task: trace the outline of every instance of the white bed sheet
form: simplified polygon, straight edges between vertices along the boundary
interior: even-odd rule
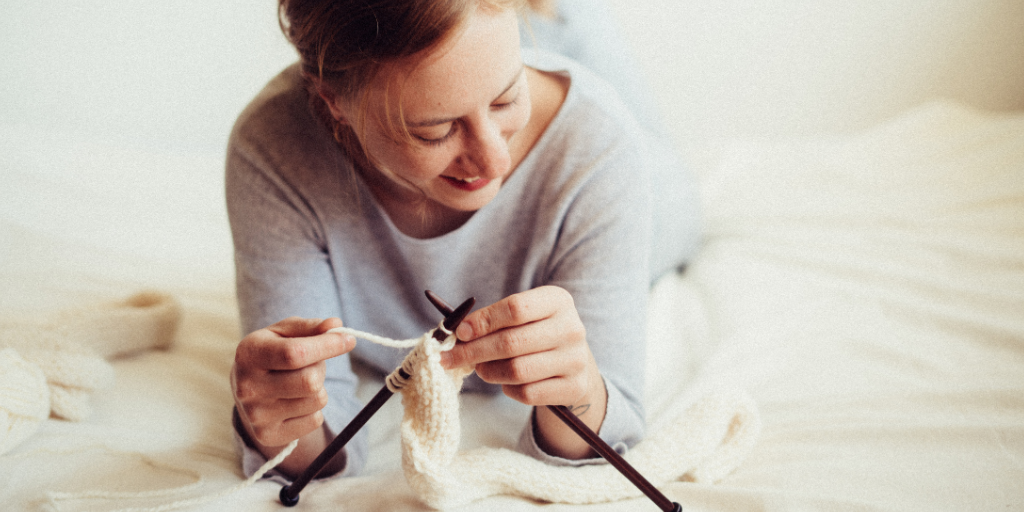
[[[707,229],[706,247],[684,275],[665,277],[652,292],[647,404],[653,428],[709,390],[737,387],[748,390],[760,407],[764,429],[754,451],[733,474],[715,486],[673,481],[661,489],[689,511],[764,510],[1010,510],[1024,505],[1024,115],[990,114],[942,103],[925,105],[870,130],[847,136],[735,141],[720,148],[716,165],[702,176]],[[161,154],[68,136],[55,145],[52,136],[8,127],[0,144],[7,187],[0,192],[0,314],[26,317],[122,297],[142,288],[157,288],[175,295],[186,308],[178,341],[172,348],[115,360],[116,385],[93,395],[94,415],[80,423],[50,419],[30,438],[0,459],[0,500],[5,510],[104,510],[154,506],[222,491],[242,481],[228,423],[231,400],[226,376],[239,334],[231,283],[230,241],[223,209],[220,157]],[[399,471],[399,402],[393,399],[369,424],[373,455],[365,477],[311,484],[296,510],[422,511]],[[515,429],[506,428],[526,410],[509,400],[467,396],[463,421],[466,446],[512,446]],[[586,506],[548,504],[497,496],[463,508],[470,511],[655,510],[645,499]],[[278,485],[266,481],[191,510],[278,511]],[[47,492],[134,492],[176,488],[199,481],[183,491],[141,499],[81,499],[49,503]],[[371,382],[360,390],[365,398],[380,386]]]

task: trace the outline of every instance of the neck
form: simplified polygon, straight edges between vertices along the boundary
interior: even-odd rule
[[[475,212],[465,212],[449,208],[425,197],[417,191],[393,182],[373,167],[360,169],[360,174],[377,201],[399,231],[408,236],[420,239],[426,239],[441,236],[457,229],[468,221]]]

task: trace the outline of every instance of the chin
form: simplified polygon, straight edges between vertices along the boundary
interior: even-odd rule
[[[472,212],[481,209],[494,200],[497,195],[498,187],[494,185],[493,189],[489,187],[460,198],[451,198],[446,201],[441,201],[441,203],[453,210],[464,212]]]

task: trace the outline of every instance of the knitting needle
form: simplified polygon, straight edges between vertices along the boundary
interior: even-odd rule
[[[279,496],[281,503],[290,508],[299,502],[299,494],[304,488],[356,434],[394,393],[385,385],[350,422],[342,431],[317,457],[298,478],[281,489]],[[436,328],[431,338],[442,343],[449,335],[444,331],[453,332],[472,309],[476,301],[472,296],[454,310],[449,309],[442,324],[444,330]],[[407,379],[411,376],[399,367],[399,374],[402,379]]]
[[[562,405],[554,406],[549,405],[548,408],[600,455],[605,459],[660,508],[664,512],[682,512],[682,505],[672,502],[615,451],[567,407]],[[451,315],[452,309],[439,297],[428,290],[427,296],[430,301],[443,315]]]

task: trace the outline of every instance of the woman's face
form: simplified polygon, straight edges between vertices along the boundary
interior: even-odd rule
[[[360,142],[386,179],[384,190],[389,198],[411,203],[425,199],[456,211],[474,211],[490,203],[514,167],[509,147],[511,139],[526,126],[531,112],[530,96],[520,52],[517,20],[514,11],[495,12],[477,9],[468,19],[464,28],[424,57],[397,64],[393,70],[387,70],[369,91],[370,111]],[[408,127],[413,141],[393,140],[374,119],[382,119],[390,113],[394,125]],[[400,112],[385,108],[385,85],[388,80],[401,91]]]

